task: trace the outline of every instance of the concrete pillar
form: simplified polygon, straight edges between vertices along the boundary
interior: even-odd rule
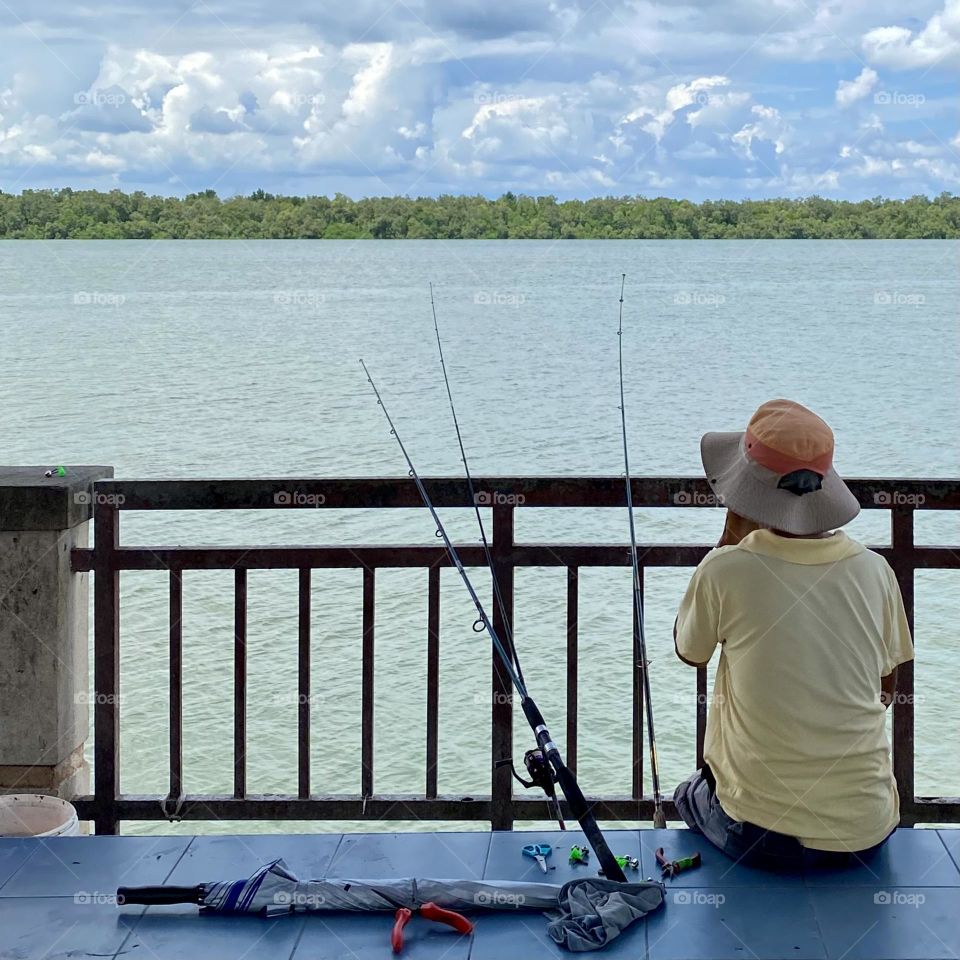
[[[53,466],[0,467],[0,793],[31,792],[58,795],[65,799],[89,793],[89,772],[82,753],[89,732],[88,575],[71,573],[71,549],[88,545],[93,481],[113,477],[112,467],[95,466],[65,467],[61,477]]]

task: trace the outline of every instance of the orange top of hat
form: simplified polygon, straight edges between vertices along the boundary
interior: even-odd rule
[[[831,428],[819,417],[801,404],[786,399],[777,399],[765,403],[759,407],[749,422],[744,439],[744,448],[747,456],[762,466],[782,476],[799,469],[808,469],[824,476],[831,468],[834,449],[834,437]]]

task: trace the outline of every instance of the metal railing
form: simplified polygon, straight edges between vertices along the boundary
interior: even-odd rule
[[[513,795],[510,770],[493,764],[513,752],[512,704],[508,678],[491,653],[490,794],[470,797],[438,794],[440,569],[450,564],[442,545],[256,546],[217,547],[119,546],[120,515],[125,511],[287,509],[406,508],[422,506],[413,482],[407,479],[288,479],[141,481],[104,480],[95,485],[93,548],[73,550],[73,570],[94,572],[94,794],[74,800],[81,818],[95,820],[97,833],[115,833],[123,819],[356,820],[410,819],[488,821],[493,829],[510,829],[516,819],[543,819],[543,799]],[[298,795],[250,795],[246,789],[247,571],[264,569],[299,570],[298,705]],[[374,682],[376,577],[383,568],[422,568],[428,601],[427,633],[426,765],[423,794],[396,796],[376,793],[374,771]],[[184,570],[234,570],[234,766],[232,795],[192,795],[183,793],[182,736],[183,644],[181,621]],[[322,568],[359,568],[363,570],[360,795],[318,795],[312,792],[310,745],[311,571]],[[491,492],[493,573],[503,595],[506,618],[513,621],[514,571],[519,567],[566,567],[566,703],[565,751],[573,768],[577,757],[578,675],[578,582],[581,568],[630,566],[628,544],[515,543],[514,524],[516,510],[549,507],[581,508],[624,507],[623,480],[618,477],[554,478],[476,478],[476,489]],[[165,796],[120,795],[119,618],[120,572],[128,569],[169,571],[169,793]],[[960,568],[960,548],[914,545],[914,510],[960,510],[960,480],[856,479],[847,482],[864,508],[886,510],[891,518],[891,545],[877,547],[896,573],[912,629],[915,569]],[[912,663],[901,666],[893,718],[894,769],[901,797],[902,823],[960,822],[960,798],[916,797],[914,787],[914,672]],[[642,665],[635,665],[633,678],[632,785],[623,795],[590,797],[598,819],[636,821],[652,817],[652,799],[643,795]],[[675,476],[633,479],[634,504],[639,507],[672,507],[713,503],[707,482]],[[641,577],[647,567],[695,566],[710,548],[705,545],[640,545]],[[437,507],[472,507],[464,480],[443,478],[423,481]],[[706,720],[707,670],[696,671],[696,757],[701,762]],[[480,545],[458,547],[465,566],[486,565]],[[503,613],[492,605],[494,627],[504,634]],[[668,818],[676,815],[672,803],[665,803]]]

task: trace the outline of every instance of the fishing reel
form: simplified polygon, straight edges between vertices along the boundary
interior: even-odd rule
[[[509,766],[513,777],[527,789],[535,787],[540,787],[546,795],[555,813],[555,817],[561,830],[566,829],[561,806],[556,791],[555,785],[557,781],[556,774],[540,748],[534,748],[526,752],[523,759],[529,780],[520,776],[511,757],[495,762],[495,768]]]

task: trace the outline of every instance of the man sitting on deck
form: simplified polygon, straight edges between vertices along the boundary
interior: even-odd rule
[[[720,652],[707,726],[703,768],[676,789],[675,802],[684,821],[737,861],[795,870],[806,864],[833,864],[878,848],[899,823],[899,802],[885,727],[885,710],[894,698],[897,665],[913,659],[912,642],[897,581],[886,560],[836,529],[856,517],[860,506],[832,466],[834,439],[830,426],[806,408],[788,400],[773,400],[759,407],[745,432],[705,434],[700,451],[709,484],[728,512],[723,537],[694,572],[675,624],[676,653],[689,666],[705,666],[719,645]]]

